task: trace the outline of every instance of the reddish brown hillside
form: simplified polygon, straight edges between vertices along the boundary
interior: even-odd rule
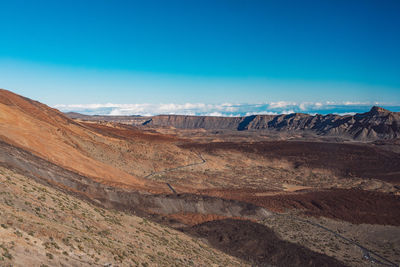
[[[106,135],[104,129],[98,130],[94,127],[90,127],[73,121],[65,116],[60,112],[36,101],[23,97],[6,90],[0,90],[0,140],[26,150],[60,166],[96,180],[107,184],[140,189],[146,189],[152,191],[160,191],[159,186],[155,183],[139,178],[133,171],[129,172],[120,168],[116,162],[100,156],[106,154],[105,152],[110,151],[111,156],[118,146],[123,142],[118,138]],[[118,157],[123,158],[121,152]],[[137,135],[136,140],[141,139]]]

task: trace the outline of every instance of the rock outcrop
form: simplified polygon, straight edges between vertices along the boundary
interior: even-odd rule
[[[149,118],[143,125],[154,127],[173,127],[183,129],[203,129],[210,130],[223,129],[243,131],[248,130],[267,130],[292,132],[301,131],[310,131],[322,136],[342,136],[362,141],[373,140],[385,140],[394,139],[400,137],[400,113],[396,112],[392,112],[379,107],[373,106],[369,112],[352,115],[346,115],[342,116],[333,114],[323,115],[312,115],[297,113],[282,115],[255,115],[243,117],[220,117],[198,116],[170,115],[160,115]]]

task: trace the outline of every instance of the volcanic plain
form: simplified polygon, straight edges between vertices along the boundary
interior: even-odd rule
[[[74,113],[64,114],[43,104],[0,89],[0,216],[0,266],[21,266],[30,263],[35,266],[80,266],[84,265],[139,266],[372,266],[380,265],[397,266],[400,262],[400,114],[373,106],[369,112],[352,116],[298,114],[235,118],[175,116],[128,117],[88,116]]]

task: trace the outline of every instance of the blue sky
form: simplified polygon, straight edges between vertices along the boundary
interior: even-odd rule
[[[322,103],[333,102],[341,104],[349,102],[372,103],[378,102],[388,106],[400,105],[400,4],[398,0],[373,1],[364,0],[290,1],[230,1],[191,1],[101,1],[40,1],[0,1],[0,86],[50,105],[62,104],[66,105],[102,103],[134,104],[197,103],[218,105],[225,103],[248,103],[252,104],[284,101],[288,103]]]

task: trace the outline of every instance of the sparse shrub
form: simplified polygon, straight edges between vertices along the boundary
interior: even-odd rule
[[[48,242],[46,242],[43,244],[47,250],[48,249],[50,248],[50,243]]]
[[[50,259],[54,259],[54,256],[50,253],[46,253],[46,256]]]
[[[22,237],[22,233],[18,230],[17,230],[13,233],[19,237]]]
[[[53,242],[55,241],[51,242],[51,245],[56,249],[60,249],[59,245],[55,242]]]
[[[4,199],[6,205],[11,206],[11,207],[14,206],[14,202],[13,204],[12,200],[6,199]]]
[[[70,246],[71,246],[70,239],[69,237],[65,237],[67,238],[62,238],[62,241],[65,245]]]
[[[101,230],[103,231],[99,231],[98,234],[103,237],[105,237],[111,234],[109,230]]]
[[[10,261],[13,257],[8,251],[7,249],[6,251],[4,251],[2,255],[6,258],[8,258]]]

